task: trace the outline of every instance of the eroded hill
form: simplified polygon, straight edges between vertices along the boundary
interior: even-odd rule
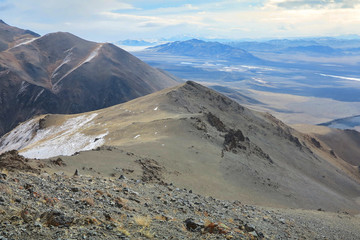
[[[32,158],[46,158],[64,155],[62,159],[67,165],[60,168],[64,171],[73,172],[77,169],[83,169],[87,174],[124,175],[130,178],[140,178],[145,181],[149,179],[158,182],[172,182],[181,187],[190,188],[203,195],[213,196],[222,199],[238,200],[248,203],[270,206],[329,210],[336,211],[359,212],[357,200],[360,194],[359,179],[359,172],[320,140],[312,136],[300,133],[270,115],[252,111],[216,92],[193,82],[188,82],[181,86],[163,90],[122,104],[92,112],[74,115],[53,115],[39,116],[20,125],[0,140],[0,151],[6,151],[14,148],[19,150],[22,155]]]
[[[12,33],[15,37],[8,39],[14,42],[0,52],[0,102],[1,106],[0,113],[0,136],[15,127],[18,123],[28,119],[35,115],[49,113],[77,113],[89,111],[114,105],[178,84],[173,78],[165,73],[151,67],[125,51],[111,44],[90,42],[77,37],[69,33],[58,32],[39,37],[34,36],[21,42],[16,35],[19,30],[0,22],[0,29],[6,26],[8,32]]]

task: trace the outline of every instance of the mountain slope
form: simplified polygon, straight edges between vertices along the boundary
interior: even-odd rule
[[[115,175],[121,169],[122,174],[160,181],[173,182],[177,185],[191,189],[204,195],[209,195],[224,199],[239,200],[248,203],[276,206],[358,212],[360,208],[356,200],[360,196],[359,173],[353,166],[336,156],[320,141],[310,136],[297,132],[270,115],[251,111],[214,91],[192,82],[188,82],[182,86],[164,90],[123,104],[88,113],[75,115],[52,115],[40,116],[22,124],[1,139],[0,144],[1,152],[16,148],[26,157],[45,158],[60,155],[68,155],[61,158],[69,165],[64,170],[71,172],[77,169]],[[85,151],[95,148],[99,151]]]
[[[360,129],[360,115],[354,115],[356,116],[347,117],[339,119],[336,119],[329,122],[318,124],[321,126],[325,126],[333,128],[344,129]]]
[[[345,129],[345,130],[328,127],[324,126],[302,125],[294,125],[295,128],[302,132],[314,135],[315,136],[330,147],[338,156],[356,168],[360,169],[360,160],[358,156],[360,155],[360,133],[355,130]]]
[[[2,107],[0,111],[0,136],[14,127],[19,123],[37,114],[52,113],[78,113],[102,108],[127,101],[177,84],[174,78],[158,70],[151,67],[125,51],[111,44],[105,43],[96,43],[84,40],[69,33],[57,32],[40,37],[0,52],[0,102]]]
[[[0,51],[3,51],[9,48],[13,47],[22,43],[30,41],[35,38],[41,36],[29,30],[25,30],[10,26],[4,22],[5,21],[0,20]]]

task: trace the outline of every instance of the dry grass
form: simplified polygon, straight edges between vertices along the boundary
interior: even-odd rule
[[[234,219],[230,218],[229,217],[228,222],[233,224],[234,223]]]
[[[148,230],[145,230],[143,227],[143,229],[139,231],[143,236],[149,239],[153,239],[154,237],[154,233],[153,233]]]
[[[158,215],[154,217],[154,219],[162,221],[166,221],[168,219],[164,216],[162,215]]]
[[[209,217],[209,215],[207,211],[204,211],[203,214],[205,217]]]
[[[114,198],[116,199],[114,200],[116,205],[119,207],[121,207],[125,209],[129,209],[127,205],[128,200],[125,199],[120,197],[116,197],[118,198]]]
[[[0,192],[3,193],[8,194],[6,195],[11,195],[13,193],[11,189],[6,185],[4,184],[0,184]]]
[[[125,229],[121,227],[118,227],[116,230],[126,236],[129,237],[130,235],[129,231],[128,231]]]
[[[94,217],[92,216],[88,216],[83,219],[84,223],[84,225],[98,225],[102,223]]]
[[[89,197],[87,198],[82,199],[80,200],[90,206],[94,206],[95,202],[94,204],[94,199]]]
[[[134,219],[135,223],[140,226],[143,226],[145,228],[150,226],[151,222],[151,217],[150,219],[147,215],[146,217],[144,216],[135,216]]]
[[[101,190],[96,190],[95,195],[104,195],[104,192]]]

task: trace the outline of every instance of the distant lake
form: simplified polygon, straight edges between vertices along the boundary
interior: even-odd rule
[[[334,120],[326,123],[320,124],[318,125],[327,126],[332,128],[345,129],[351,129],[357,126],[360,126],[360,115],[357,116],[340,119]]]

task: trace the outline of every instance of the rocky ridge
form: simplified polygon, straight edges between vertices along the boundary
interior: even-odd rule
[[[125,168],[135,171],[131,178],[144,180],[148,179],[171,182],[182,188],[190,188],[199,193],[225,200],[239,200],[245,203],[271,207],[301,208],[315,210],[320,208],[330,212],[345,211],[355,214],[359,212],[358,197],[360,193],[358,170],[342,159],[322,141],[313,136],[303,134],[291,128],[270,115],[252,111],[216,92],[193,82],[188,83],[139,98],[129,102],[93,112],[76,115],[52,115],[40,116],[24,123],[0,139],[0,153],[16,149],[25,157],[44,159],[60,156],[66,162],[68,174],[84,167],[95,169],[103,176],[110,176],[117,173],[114,168]],[[107,151],[106,146],[115,147],[112,151]],[[100,151],[90,151],[98,147]],[[140,174],[144,169],[147,175]]]
[[[73,175],[69,175],[62,172],[47,173],[41,167],[55,164],[61,167],[62,161],[59,157],[58,161],[42,160],[26,160],[30,164],[37,167],[39,173],[27,172],[11,167],[0,158],[1,165],[0,184],[0,240],[13,239],[358,239],[360,232],[358,226],[360,218],[344,213],[329,213],[322,210],[312,211],[266,208],[255,206],[245,205],[238,201],[225,201],[199,195],[189,189],[179,188],[171,184],[153,178],[130,179],[126,177],[126,171],[112,177],[81,175],[81,169]],[[154,163],[140,160],[145,173]],[[17,152],[7,153],[14,158],[18,157]]]

